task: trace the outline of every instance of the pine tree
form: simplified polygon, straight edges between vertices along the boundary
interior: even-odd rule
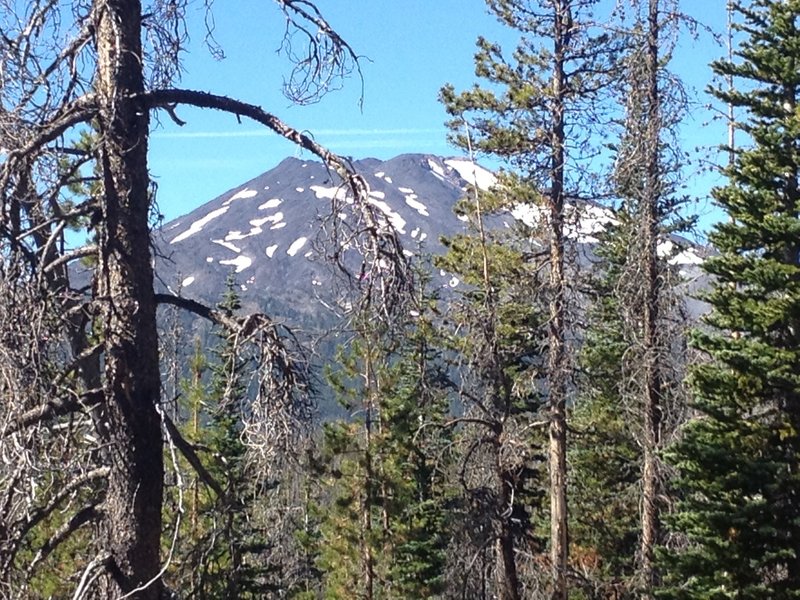
[[[243,416],[247,411],[246,361],[232,336],[217,334],[219,339],[210,358],[204,355],[198,341],[194,356],[190,361],[190,377],[182,386],[185,398],[183,404],[187,417],[184,427],[185,439],[203,448],[207,475],[217,481],[218,489],[210,489],[190,470],[191,483],[188,487],[188,521],[185,525],[185,541],[179,550],[178,567],[175,578],[191,596],[201,598],[252,598],[261,597],[266,573],[273,567],[257,555],[266,543],[266,535],[258,529],[255,514],[260,500],[255,475],[247,465],[247,449],[242,439]],[[226,290],[218,306],[229,318],[241,308],[232,274],[226,281]],[[210,372],[210,380],[206,382],[206,372]]]
[[[616,40],[589,23],[596,22],[592,12],[596,0],[487,0],[488,7],[504,24],[521,33],[522,39],[509,59],[498,45],[479,38],[475,73],[489,84],[458,94],[450,86],[443,89],[442,98],[454,119],[452,125],[457,132],[469,121],[470,132],[453,136],[456,143],[504,159],[537,194],[521,202],[530,207],[538,200],[542,203],[548,247],[547,394],[549,408],[550,540],[553,598],[559,600],[567,598],[568,559],[566,446],[567,432],[566,415],[570,365],[569,345],[571,325],[567,312],[567,260],[568,248],[566,207],[569,197],[584,197],[588,194],[583,184],[590,179],[584,169],[594,125],[593,116],[602,114],[607,86],[615,74]]]
[[[208,568],[206,584],[212,586],[209,597],[256,597],[259,593],[257,574],[247,557],[248,547],[260,545],[257,532],[253,531],[250,516],[255,491],[254,474],[248,472],[246,461],[246,448],[241,436],[248,395],[244,376],[246,365],[234,337],[224,337],[215,351],[216,357],[211,366],[212,375],[210,384],[208,412],[210,416],[205,438],[214,460],[211,474],[221,481],[225,495],[221,502],[209,508],[214,513],[208,516],[215,522],[213,544],[206,552]],[[219,309],[232,316],[241,307],[233,276],[229,276]]]
[[[542,521],[544,477],[542,425],[547,423],[544,400],[539,390],[546,354],[542,350],[546,335],[543,327],[546,311],[545,288],[536,263],[525,258],[540,250],[532,241],[531,229],[523,224],[508,230],[484,228],[484,222],[501,214],[532,189],[510,175],[494,191],[472,190],[456,209],[469,222],[468,232],[443,241],[448,250],[435,264],[455,276],[464,290],[450,302],[445,321],[459,401],[456,418],[452,419],[458,467],[454,479],[460,486],[454,509],[461,526],[456,530],[451,562],[455,575],[449,585],[466,597],[494,596],[506,600],[518,600],[537,584],[521,558],[540,556],[544,547],[535,530],[536,523]]]
[[[626,359],[630,348],[619,291],[634,227],[631,217],[623,211],[617,211],[617,222],[600,235],[597,250],[598,262],[589,281],[593,301],[587,315],[588,324],[584,342],[579,354],[576,403],[570,414],[572,434],[570,440],[569,463],[572,469],[569,490],[572,507],[570,524],[572,557],[586,575],[585,586],[604,597],[624,597],[632,588],[639,531],[641,452],[632,427],[637,413],[627,401],[624,388]]]
[[[599,237],[598,260],[589,279],[589,297],[594,299],[581,357],[583,368],[575,411],[574,487],[579,495],[576,520],[582,530],[574,539],[593,557],[600,580],[593,585],[611,586],[632,596],[649,598],[658,576],[654,563],[654,550],[662,538],[662,514],[668,505],[667,473],[660,458],[663,440],[669,438],[681,421],[685,399],[683,380],[685,369],[683,302],[677,289],[682,281],[678,266],[670,264],[681,245],[672,235],[688,225],[679,208],[686,201],[677,191],[683,165],[675,136],[686,109],[678,80],[667,70],[680,17],[672,0],[644,0],[634,3],[632,23],[621,18],[619,28],[628,32],[617,91],[622,112],[618,142],[613,145],[614,167],[610,174],[611,192],[620,202]],[[638,549],[630,546],[632,535],[638,542]]]
[[[308,545],[316,546],[325,597],[339,598],[434,598],[443,591],[445,555],[447,540],[443,475],[446,462],[445,448],[447,431],[441,426],[448,410],[440,352],[432,342],[435,333],[430,318],[433,301],[423,296],[416,309],[388,328],[374,321],[356,321],[356,336],[340,354],[337,369],[328,374],[340,400],[354,418],[325,424],[323,454],[317,461],[323,483],[318,502],[318,537]]]
[[[800,213],[798,178],[800,174],[800,111],[797,103],[800,81],[799,0],[755,0],[734,5],[743,22],[737,26],[744,38],[732,60],[713,63],[715,73],[734,77],[739,85],[729,91],[715,88],[714,95],[747,114],[737,125],[751,143],[736,150],[734,162],[724,170],[728,184],[713,191],[715,199],[731,219],[716,226],[711,239],[720,254],[708,260],[705,267],[715,280],[706,300],[713,306],[705,328],[695,332],[694,342],[711,360],[694,370],[692,383],[699,415],[686,427],[682,441],[669,454],[679,471],[683,497],[670,526],[688,537],[686,549],[665,555],[666,579],[662,598],[736,598],[781,600],[800,597],[800,475]]]

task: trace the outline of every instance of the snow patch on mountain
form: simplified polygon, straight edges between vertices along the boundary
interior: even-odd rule
[[[239,247],[228,241],[223,239],[211,239],[212,243],[214,243],[224,247],[238,254],[242,251]]]
[[[430,168],[432,173],[439,179],[444,182],[447,182],[445,172],[442,166],[438,164],[435,160],[429,158],[427,162]]]
[[[392,227],[401,234],[405,234],[406,220],[398,213],[393,210],[385,201],[370,197],[369,199],[369,203],[376,207],[385,215]]]
[[[332,187],[316,186],[317,185],[309,187],[315,194],[318,199],[326,199],[344,201],[351,204],[354,200],[348,196],[347,189],[342,186]]]
[[[190,276],[183,279],[181,285],[182,288],[185,288],[192,284],[195,280],[195,276]]]
[[[597,236],[606,230],[609,225],[617,224],[618,220],[614,216],[613,211],[603,207],[591,204],[568,204],[565,209],[564,235],[568,238],[584,244],[589,243],[597,243],[599,240]],[[530,227],[537,227],[547,220],[548,213],[546,207],[531,203],[519,204],[512,208],[511,213],[514,218]]]
[[[300,237],[291,244],[287,251],[288,256],[295,256],[300,249],[306,244],[308,238],[304,237]]]
[[[575,239],[580,243],[599,243],[598,235],[606,231],[609,225],[615,225],[619,223],[610,209],[591,204],[575,205],[571,204],[565,207],[566,219],[565,235],[571,239]]]
[[[225,265],[235,266],[235,273],[239,273],[250,267],[253,261],[252,258],[245,255],[240,255],[232,259],[226,260],[220,260],[219,263]]]
[[[245,238],[250,236],[242,234],[240,230],[234,230],[229,232],[224,236],[224,241],[228,242],[233,241],[237,241]]]
[[[703,264],[704,260],[696,251],[694,248],[686,248],[680,252],[671,260],[669,262],[674,265],[699,265]]]
[[[229,241],[240,240],[262,233],[263,229],[259,226],[253,226],[248,233],[243,233],[239,230],[234,230],[229,232],[225,237],[225,241]]]
[[[200,219],[192,223],[188,229],[171,240],[170,245],[184,240],[193,235],[202,231],[203,227],[216,218],[227,212],[230,206],[226,205],[212,211]]]
[[[274,254],[278,247],[278,244],[274,244],[266,248],[265,252],[268,258],[273,258]]]
[[[671,240],[666,240],[659,243],[657,247],[657,253],[660,257],[668,259],[668,263],[672,265],[701,265],[705,260],[698,254],[694,248],[688,247],[683,248],[677,245]]]
[[[280,223],[284,217],[284,212],[276,212],[278,213],[261,218],[257,219],[253,219],[248,222],[255,228],[259,228],[266,224],[271,222],[274,224]]]
[[[275,208],[281,204],[284,200],[277,198],[271,198],[259,206],[258,205],[258,210],[266,210],[270,209]]]
[[[497,183],[497,178],[493,173],[471,161],[459,159],[446,159],[445,164],[455,170],[459,175],[463,179],[473,186],[484,191],[488,190]]]
[[[236,200],[252,198],[258,194],[258,190],[251,190],[247,188],[241,190],[223,202],[223,205],[227,206]]]
[[[424,216],[430,216],[427,206],[421,202],[417,200],[417,195],[413,193],[405,196],[405,201],[407,205],[414,209],[420,214]]]
[[[538,227],[546,213],[544,208],[535,204],[529,203],[524,204],[518,204],[512,208],[511,213],[515,219],[532,228]],[[467,220],[466,218],[461,220]]]

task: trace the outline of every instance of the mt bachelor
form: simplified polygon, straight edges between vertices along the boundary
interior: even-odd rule
[[[341,212],[332,215],[333,198],[347,202],[337,177],[318,162],[287,158],[274,168],[167,224],[156,232],[157,260],[156,270],[162,286],[182,296],[213,304],[220,300],[228,274],[233,272],[242,302],[247,309],[261,310],[292,325],[324,321],[323,313],[332,311],[332,267],[321,257],[319,232],[324,219],[346,219],[352,216]],[[440,238],[464,232],[466,218],[457,216],[453,208],[470,184],[486,190],[496,181],[493,173],[467,160],[408,153],[385,161],[370,158],[353,162],[354,169],[364,176],[370,187],[369,200],[385,221],[399,233],[406,254],[443,252]],[[567,234],[588,257],[597,239],[596,235],[615,219],[611,210],[592,204],[582,203],[569,206]],[[692,288],[702,276],[699,269],[704,250],[676,237],[663,241],[659,251],[681,270]],[[519,208],[492,219],[490,227],[511,227],[516,219],[529,223],[538,218],[534,210]],[[454,276],[439,270],[434,274],[433,285],[456,290],[462,283]]]

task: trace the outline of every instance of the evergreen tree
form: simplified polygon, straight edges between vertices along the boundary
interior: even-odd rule
[[[489,229],[483,223],[502,214],[520,198],[534,192],[528,186],[509,175],[492,191],[474,189],[456,208],[468,221],[468,232],[444,241],[448,252],[435,263],[458,279],[461,292],[451,301],[445,320],[453,374],[461,401],[450,424],[454,429],[457,469],[452,479],[459,487],[453,510],[457,524],[451,553],[450,589],[464,597],[496,597],[505,600],[515,600],[542,589],[541,577],[531,565],[533,557],[540,558],[545,546],[535,528],[543,521],[544,449],[543,425],[547,424],[541,375],[546,359],[543,322],[546,314],[545,286],[536,262],[525,259],[538,251],[530,228],[522,223],[510,229]]]
[[[592,12],[597,0],[486,0],[489,8],[503,23],[521,33],[522,39],[510,58],[498,46],[480,37],[476,59],[476,74],[488,83],[456,95],[452,87],[445,87],[441,93],[456,132],[469,122],[469,133],[454,135],[455,143],[504,159],[529,187],[539,192],[520,202],[544,217],[548,247],[547,391],[549,412],[550,536],[550,554],[554,600],[566,599],[568,571],[566,424],[567,398],[571,368],[568,348],[572,328],[567,308],[568,227],[566,209],[568,198],[587,197],[586,181],[592,179],[585,171],[587,155],[597,156],[590,150],[593,131],[605,104],[607,87],[615,74],[616,40],[597,28]],[[533,207],[538,199],[544,210]]]
[[[570,528],[573,559],[585,574],[584,586],[604,597],[624,597],[632,588],[639,531],[641,452],[634,435],[632,424],[638,414],[627,401],[624,387],[626,358],[631,346],[618,292],[630,247],[632,220],[623,210],[617,213],[618,222],[601,235],[597,250],[599,262],[595,267],[597,274],[589,279],[593,303],[588,312],[588,326],[585,339],[578,358],[577,399],[570,416],[572,434],[570,441],[569,463],[572,469],[569,490],[572,506]]]
[[[662,598],[730,598],[779,600],[800,597],[800,431],[800,195],[797,184],[800,173],[800,111],[797,104],[800,81],[800,0],[755,0],[734,5],[743,22],[738,27],[744,37],[733,60],[713,63],[715,73],[732,76],[739,84],[732,90],[713,89],[714,95],[747,113],[738,125],[751,144],[736,150],[734,162],[724,171],[729,183],[713,191],[715,199],[731,219],[716,226],[711,239],[720,254],[708,260],[705,269],[715,278],[707,299],[712,308],[707,327],[694,333],[694,344],[710,356],[711,361],[694,369],[692,382],[699,414],[686,428],[682,439],[669,455],[679,470],[683,497],[670,526],[688,537],[686,549],[665,555],[666,578]]]
[[[617,91],[622,114],[619,141],[612,146],[615,160],[610,180],[612,194],[620,201],[599,237],[598,258],[587,286],[594,305],[589,312],[589,326],[581,356],[583,369],[574,416],[576,426],[573,485],[576,490],[576,522],[581,532],[572,539],[583,546],[599,580],[589,583],[638,597],[649,597],[658,575],[654,565],[654,549],[662,538],[661,516],[668,505],[667,473],[659,456],[664,438],[668,439],[680,423],[684,410],[685,338],[683,304],[677,289],[682,280],[678,267],[669,263],[682,248],[672,235],[687,226],[679,208],[685,199],[676,191],[683,164],[675,132],[686,112],[679,80],[667,71],[680,15],[673,0],[641,0],[634,3],[630,25],[623,13],[618,28],[627,32]],[[631,547],[631,540],[638,540],[638,547]]]
[[[443,387],[442,360],[432,341],[434,332],[430,319],[433,300],[423,298],[413,316],[410,312],[388,330],[381,322],[356,321],[356,336],[340,354],[339,368],[328,375],[342,404],[353,414],[353,420],[325,424],[323,455],[318,465],[323,483],[318,506],[318,539],[310,543],[316,547],[325,598],[430,598],[443,593],[446,538],[444,479],[446,432],[441,426],[448,409],[447,396]]]
[[[195,473],[189,486],[188,521],[185,525],[185,541],[179,551],[177,577],[190,597],[205,598],[261,598],[266,574],[273,566],[262,560],[258,553],[266,544],[265,534],[258,529],[255,514],[260,497],[256,475],[248,468],[246,447],[242,439],[243,416],[247,408],[248,397],[245,379],[246,361],[237,345],[235,336],[221,336],[210,360],[204,355],[198,343],[193,357],[190,361],[190,379],[183,382],[184,408],[188,415],[184,430],[187,441],[194,444],[201,443],[207,457],[204,467],[208,476],[218,483],[218,489],[213,490],[202,484]],[[241,307],[232,275],[226,280],[226,290],[218,307],[229,318]],[[206,372],[210,372],[210,381],[205,381]]]

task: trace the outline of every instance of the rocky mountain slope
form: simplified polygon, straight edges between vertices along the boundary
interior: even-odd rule
[[[337,179],[319,162],[288,158],[274,168],[216,198],[180,218],[166,224],[155,234],[158,251],[157,272],[162,286],[184,296],[213,304],[220,298],[227,275],[233,272],[245,307],[266,311],[293,324],[320,320],[331,307],[331,267],[322,258],[320,229],[326,216],[328,228],[337,219],[353,217],[335,209],[332,199],[345,200]],[[491,172],[464,159],[406,153],[386,161],[366,159],[353,162],[356,169],[370,183],[370,200],[388,224],[398,230],[407,255],[419,252],[434,254],[443,251],[440,238],[464,231],[464,218],[456,216],[453,207],[470,183],[486,189],[496,180]],[[612,212],[600,206],[583,204],[570,207],[568,236],[575,240],[584,255],[590,255],[598,233],[614,219]],[[663,243],[660,250],[674,264],[679,264],[691,287],[701,276],[698,268],[704,251],[676,237]],[[530,224],[541,217],[535,210],[519,208],[492,220],[493,227],[510,227],[517,218]],[[437,271],[433,285],[458,290],[458,277]]]

